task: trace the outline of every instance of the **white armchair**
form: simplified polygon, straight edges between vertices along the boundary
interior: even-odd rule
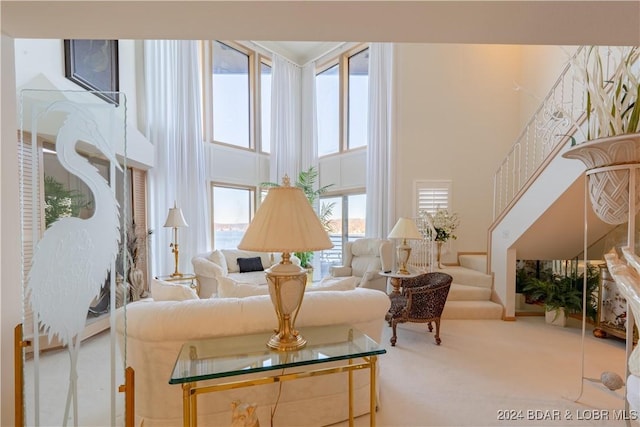
[[[358,286],[365,288],[376,289],[387,293],[387,278],[378,274],[381,271],[391,271],[393,260],[393,245],[390,240],[373,238],[362,238],[345,244],[343,248],[343,266],[334,266],[330,268],[330,273],[332,277],[344,277],[353,276],[361,278]]]

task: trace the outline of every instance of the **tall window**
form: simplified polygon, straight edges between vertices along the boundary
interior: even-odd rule
[[[212,201],[214,249],[235,249],[240,242],[252,218],[255,208],[255,189],[248,187],[237,187],[214,184],[212,187]]]
[[[213,137],[214,141],[235,145],[246,148],[251,148],[250,132],[251,128],[250,119],[250,55],[219,41],[213,41],[212,93],[213,105]]]
[[[328,274],[328,270],[331,265],[339,265],[342,261],[342,248],[345,242],[354,240],[365,236],[366,211],[366,194],[348,194],[344,195],[332,196],[321,198],[321,203],[326,204],[333,203],[334,205],[330,219],[330,223],[332,228],[329,234],[334,247],[330,249],[322,251],[321,258],[321,268],[323,275]]]
[[[337,153],[367,145],[368,87],[369,49],[360,47],[343,54],[321,67],[316,76],[318,135],[318,156]]]
[[[339,66],[335,65],[316,75],[317,122],[318,136],[318,155],[320,156],[335,153],[340,150],[340,118],[339,107],[340,103],[339,76]]]
[[[435,213],[437,209],[449,209],[451,202],[451,181],[445,180],[437,181],[417,181],[415,185],[416,208],[416,212],[423,210],[425,210],[430,213]]]
[[[260,61],[260,94],[261,104],[260,115],[261,137],[261,149],[263,152],[270,153],[271,144],[270,143],[271,121],[271,89],[272,67],[264,61]]]
[[[367,145],[368,127],[368,114],[369,96],[368,92],[369,74],[369,50],[366,49],[348,58],[349,77],[348,82],[348,137],[347,141],[349,149],[365,146]]]

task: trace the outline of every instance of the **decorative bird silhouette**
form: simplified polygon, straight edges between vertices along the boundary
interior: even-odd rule
[[[81,140],[94,145],[121,171],[113,149],[100,132],[94,116],[88,111],[69,101],[56,101],[43,114],[55,111],[66,112],[67,116],[56,137],[56,151],[59,162],[68,172],[77,176],[86,184],[93,194],[95,202],[94,214],[89,218],[65,217],[57,220],[45,231],[42,238],[37,244],[27,282],[27,295],[37,319],[50,340],[56,335],[68,349],[70,357],[70,376],[63,425],[67,424],[72,399],[74,412],[74,426],[78,421],[77,394],[77,373],[76,369],[81,340],[79,335],[85,327],[87,313],[93,299],[98,296],[117,254],[120,240],[118,203],[113,192],[106,181],[90,163],[75,150],[76,143]]]

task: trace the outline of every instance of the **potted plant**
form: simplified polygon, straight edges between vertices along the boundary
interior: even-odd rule
[[[316,183],[319,177],[319,173],[316,167],[312,166],[306,170],[299,173],[294,185],[302,190],[312,206],[314,206],[319,197],[326,192],[334,184],[331,184],[316,188]],[[319,207],[318,216],[322,224],[327,232],[332,231],[332,226],[330,222],[332,211],[335,203],[326,203],[322,202]],[[301,267],[306,268],[310,279],[313,277],[313,265],[312,267],[313,252],[295,252],[294,255],[299,258]],[[279,187],[279,184],[272,182],[264,182],[260,184],[263,187]]]
[[[555,325],[566,326],[566,315],[583,312],[583,298],[584,276],[575,272],[563,275],[553,274],[547,278],[528,277],[522,291],[536,301],[541,302],[545,308],[545,317],[547,322]],[[595,321],[596,313],[596,299],[595,292],[598,286],[598,272],[593,266],[587,265],[587,284],[586,288],[587,298],[586,315],[591,321]]]
[[[580,291],[573,286],[573,282],[570,278],[556,275],[550,280],[546,280],[535,278],[531,278],[525,286],[524,291],[530,293],[533,298],[538,301],[542,301],[545,309],[545,319],[547,323],[560,326],[566,326],[566,314],[581,312],[582,306]]]
[[[605,57],[598,46],[592,46],[582,55],[577,55],[573,60],[574,69],[578,72],[578,80],[584,85],[586,92],[586,142],[576,145],[563,154],[564,158],[578,159],[585,163],[588,170],[616,165],[618,168],[599,170],[589,174],[590,197],[593,208],[598,217],[607,223],[615,225],[627,222],[628,218],[629,192],[620,190],[628,187],[630,171],[626,168],[619,169],[620,165],[635,164],[640,161],[640,80],[638,73],[640,54],[640,47],[623,47],[609,51]],[[605,76],[610,54],[613,59],[612,64],[613,73],[609,76]]]

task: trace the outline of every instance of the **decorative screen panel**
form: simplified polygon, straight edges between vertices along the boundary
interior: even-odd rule
[[[116,345],[116,337],[113,325],[118,296],[121,305],[127,302],[126,273],[127,269],[126,234],[121,231],[130,220],[130,177],[126,172],[126,97],[121,94],[119,106],[107,103],[90,92],[23,90],[20,95],[21,120],[18,141],[19,148],[24,312],[23,340],[32,342],[24,357],[25,417],[26,425],[121,425],[124,410],[123,396],[117,394],[117,385],[123,382],[124,359]]]

